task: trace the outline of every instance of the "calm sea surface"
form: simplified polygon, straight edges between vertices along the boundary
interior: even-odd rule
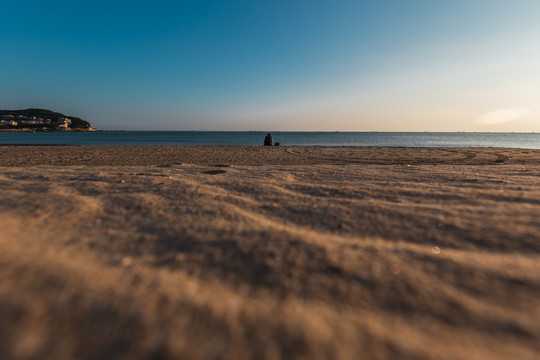
[[[502,147],[540,149],[540,133],[442,133],[420,132],[416,133],[406,132],[272,132],[275,141],[283,145],[361,146],[434,147]],[[57,132],[45,133],[0,132],[0,144],[52,144],[75,145],[262,145],[266,132],[223,132],[189,131],[126,131],[124,132],[92,132],[70,133]]]

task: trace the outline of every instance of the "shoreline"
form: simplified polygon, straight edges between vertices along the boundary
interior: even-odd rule
[[[51,132],[60,133],[68,133],[89,132],[105,132],[105,131],[97,129],[88,130],[82,129],[59,130],[45,129],[37,129],[26,128],[22,129],[0,129],[0,132],[18,132],[29,133],[27,132],[36,133],[53,133]]]

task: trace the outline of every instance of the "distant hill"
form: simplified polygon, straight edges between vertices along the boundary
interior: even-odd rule
[[[28,117],[33,117],[46,119],[50,119],[54,121],[60,118],[67,118],[71,119],[71,129],[87,129],[91,127],[90,123],[84,120],[77,117],[66,115],[48,110],[44,109],[32,109],[20,110],[0,110],[0,116],[5,115],[11,115],[16,116],[20,115]]]

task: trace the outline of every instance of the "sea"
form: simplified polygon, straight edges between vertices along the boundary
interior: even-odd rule
[[[284,146],[307,145],[334,146],[379,146],[402,147],[495,147],[540,149],[540,133],[502,133],[460,132],[294,132],[276,131],[271,133],[275,141]],[[0,132],[0,145],[18,144],[23,145],[176,145],[262,145],[267,132],[251,131],[101,131],[99,132]]]

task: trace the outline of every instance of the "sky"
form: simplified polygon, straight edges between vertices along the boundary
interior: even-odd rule
[[[0,109],[44,108],[83,118],[99,129],[160,130],[423,131],[507,131],[540,132],[540,0],[460,0],[444,1],[422,0],[276,0],[100,1],[0,1]]]

